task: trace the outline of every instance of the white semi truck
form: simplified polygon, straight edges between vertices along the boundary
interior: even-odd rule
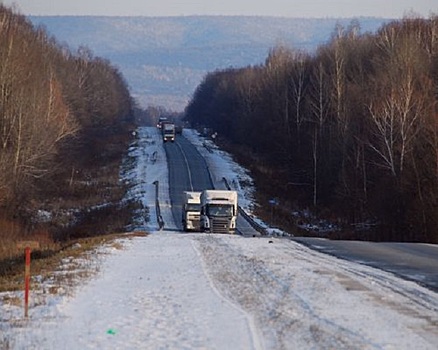
[[[170,141],[174,142],[175,138],[175,124],[166,122],[162,124],[162,128],[163,140],[164,142],[169,141]]]
[[[238,209],[237,206],[237,191],[219,190],[203,190],[200,197],[201,203],[200,230],[204,232],[217,233],[227,233],[234,234],[236,230],[236,222]]]
[[[200,198],[201,192],[188,191],[184,191],[183,194],[182,222],[184,232],[185,231],[199,231],[200,227],[200,210],[201,212]]]

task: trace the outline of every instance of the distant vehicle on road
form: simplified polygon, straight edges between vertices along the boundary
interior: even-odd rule
[[[176,134],[182,134],[183,127],[181,125],[177,125],[176,124],[175,129]]]
[[[162,129],[163,141],[165,142],[169,141],[174,142],[175,140],[175,124],[166,122],[162,124]]]
[[[164,123],[169,122],[167,118],[168,117],[160,117],[157,123],[157,128],[161,129]]]

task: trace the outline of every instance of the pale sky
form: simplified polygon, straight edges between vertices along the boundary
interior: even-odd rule
[[[411,13],[428,18],[432,13],[438,15],[438,0],[307,0],[303,1],[289,0],[0,0],[5,5],[9,6],[15,4],[20,13],[27,15],[90,15],[121,16],[176,16],[199,15],[258,15],[292,17],[350,17],[371,16],[389,18],[400,18]]]

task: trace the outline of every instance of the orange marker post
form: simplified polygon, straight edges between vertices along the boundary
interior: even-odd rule
[[[24,315],[27,319],[28,315],[29,294],[30,288],[30,272],[31,252],[31,248],[36,249],[40,248],[39,247],[39,242],[35,241],[22,241],[17,244],[18,249],[23,249],[24,247],[25,257],[25,283],[24,306]]]
[[[25,250],[25,316],[27,319],[28,315],[28,305],[29,299],[30,279],[30,263],[31,251],[30,247],[26,247]]]

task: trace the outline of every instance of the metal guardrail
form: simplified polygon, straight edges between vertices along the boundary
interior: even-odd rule
[[[250,225],[252,227],[262,235],[267,235],[266,230],[264,227],[259,224],[250,216],[243,210],[243,208],[238,205],[238,210],[239,214],[243,216],[244,218]],[[223,176],[223,180],[227,189],[230,190],[232,190],[226,178],[224,177]]]
[[[161,230],[163,229],[165,224],[161,214],[159,199],[159,181],[154,181],[153,183],[155,186],[155,199],[156,213],[157,221],[159,225],[159,229]]]
[[[213,151],[212,147],[211,147],[205,142],[203,142],[204,149],[205,147],[209,153],[213,153]]]
[[[202,156],[202,154],[200,154],[202,159],[203,159],[204,163],[206,167],[210,182],[211,185],[213,189],[215,189],[213,180],[208,163],[205,158],[205,157]],[[203,145],[207,150],[207,151],[211,153],[213,152],[211,148],[204,142]]]

